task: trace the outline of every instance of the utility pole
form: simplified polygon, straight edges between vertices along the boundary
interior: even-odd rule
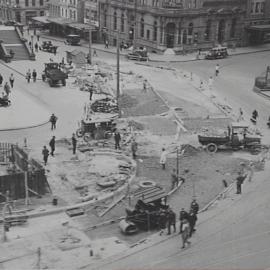
[[[119,100],[120,98],[120,44],[119,29],[117,32],[117,81],[116,90],[117,102],[119,110],[119,117],[121,117],[121,109]]]
[[[179,179],[179,147],[177,147],[177,154],[176,165],[177,179]]]
[[[91,66],[92,62],[92,31],[91,22],[92,12],[91,5],[89,5],[89,47],[88,60],[88,64],[90,64]]]
[[[135,24],[134,22],[133,37],[133,50],[137,49],[136,48],[136,42],[137,26],[137,0],[135,0],[134,3],[134,18]]]

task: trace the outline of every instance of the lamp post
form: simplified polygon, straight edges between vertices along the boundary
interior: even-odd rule
[[[91,21],[91,17],[92,13],[91,15],[92,12],[91,5],[89,5],[89,47],[88,60],[88,64],[90,64],[91,66],[92,62],[92,34]]]

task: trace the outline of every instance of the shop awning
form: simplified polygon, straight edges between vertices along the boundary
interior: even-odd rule
[[[32,17],[31,20],[33,20],[37,22],[39,22],[44,24],[48,24],[51,22],[48,21],[48,17],[46,16],[39,16],[35,17]]]
[[[89,31],[90,26],[88,25],[90,24],[77,23],[73,22],[75,23],[69,23],[68,26],[76,29],[81,30]],[[92,27],[92,31],[96,30],[96,28],[93,24],[91,27]]]
[[[71,23],[71,21],[67,19],[63,18],[50,18],[49,16],[48,21],[51,23],[53,23],[61,25],[69,25],[67,24]]]
[[[270,31],[270,24],[267,24],[263,25],[256,25],[248,26],[247,29],[250,30],[258,31],[262,32],[266,32]]]

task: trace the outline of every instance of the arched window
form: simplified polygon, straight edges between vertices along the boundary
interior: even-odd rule
[[[211,20],[207,20],[206,25],[205,33],[204,34],[204,38],[205,40],[209,40],[210,39],[211,31],[211,27],[212,23]]]
[[[117,13],[118,12],[114,11],[113,18],[113,29],[116,30],[117,30]]]
[[[183,33],[183,44],[187,44],[187,30],[184,30]]]
[[[104,27],[107,27],[107,10],[104,10]]]
[[[156,41],[157,39],[157,21],[154,21],[153,35],[153,40]]]
[[[124,13],[122,13],[121,16],[121,32],[124,32]]]
[[[141,18],[140,25],[140,36],[143,37],[144,37],[144,20],[145,19]]]
[[[181,23],[179,23],[178,28],[178,38],[177,43],[180,44],[181,44],[181,36],[182,28]]]
[[[235,37],[236,25],[236,18],[233,18],[232,21],[230,32],[230,37],[233,38]]]
[[[190,23],[188,27],[188,35],[192,35],[193,33],[193,23]]]

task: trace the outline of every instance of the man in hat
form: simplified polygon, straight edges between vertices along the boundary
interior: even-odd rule
[[[55,146],[55,136],[53,136],[49,143],[49,145],[51,149],[51,154],[50,152],[51,156],[54,156]]]
[[[47,146],[44,146],[42,152],[44,164],[47,165],[48,158],[49,154],[49,150],[45,147]]]

